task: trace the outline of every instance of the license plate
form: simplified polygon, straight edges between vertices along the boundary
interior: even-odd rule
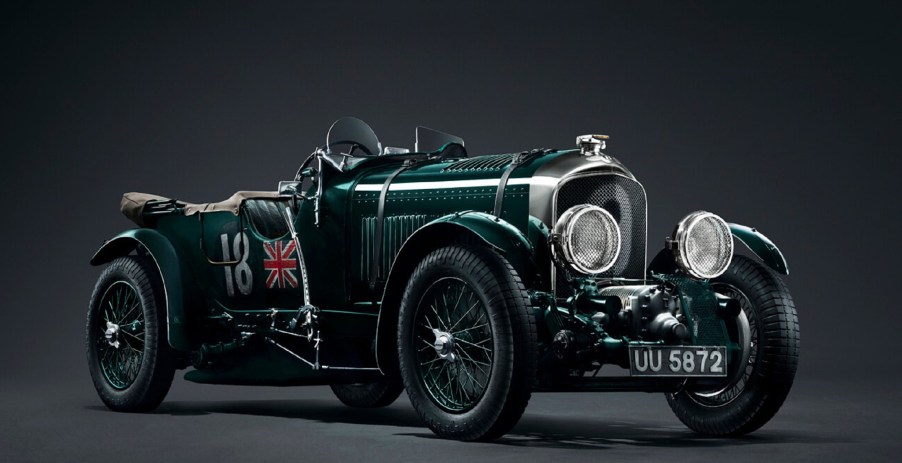
[[[722,346],[629,346],[630,376],[706,377],[721,377],[726,376],[727,368],[726,347]]]

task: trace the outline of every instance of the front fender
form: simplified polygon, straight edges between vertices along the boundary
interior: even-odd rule
[[[95,254],[90,261],[91,265],[97,266],[110,262],[116,258],[127,255],[140,246],[145,249],[158,269],[161,275],[166,302],[166,313],[168,340],[171,347],[176,350],[189,351],[193,348],[189,335],[185,313],[185,288],[183,284],[183,275],[179,257],[175,249],[169,240],[156,230],[141,228],[125,231],[105,243]]]
[[[429,225],[450,224],[463,228],[478,237],[486,244],[492,247],[504,255],[525,281],[534,272],[532,259],[533,253],[533,246],[522,232],[510,223],[494,215],[475,211],[469,211],[461,213],[450,214],[435,220],[422,229],[417,231],[414,235],[421,232],[429,233],[425,230]]]
[[[787,263],[782,253],[771,240],[754,228],[739,224],[733,223],[728,223],[731,233],[767,265],[776,271],[784,275],[788,275],[789,271]]]
[[[409,277],[416,266],[429,252],[464,237],[468,237],[496,250],[506,258],[525,282],[529,282],[538,275],[536,263],[533,259],[533,247],[521,231],[511,224],[493,215],[474,211],[469,211],[446,215],[430,222],[413,233],[404,243],[393,262],[383,293],[381,309],[379,313],[376,344],[377,360],[380,369],[387,374],[397,374],[396,326],[401,299]]]

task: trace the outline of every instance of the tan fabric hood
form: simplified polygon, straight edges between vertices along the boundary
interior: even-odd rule
[[[184,206],[184,215],[189,216],[198,213],[220,211],[227,211],[237,215],[243,202],[248,199],[280,199],[278,192],[266,191],[239,191],[226,200],[220,202],[196,204],[177,201],[180,206]],[[143,215],[145,205],[150,201],[170,201],[170,198],[146,193],[134,192],[128,192],[123,195],[120,205],[120,209],[123,214],[139,226],[145,226]]]

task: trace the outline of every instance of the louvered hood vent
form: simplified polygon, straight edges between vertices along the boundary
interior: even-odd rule
[[[504,170],[511,162],[514,156],[513,152],[508,154],[489,155],[466,159],[455,162],[442,170],[454,172],[457,171],[497,171]]]

